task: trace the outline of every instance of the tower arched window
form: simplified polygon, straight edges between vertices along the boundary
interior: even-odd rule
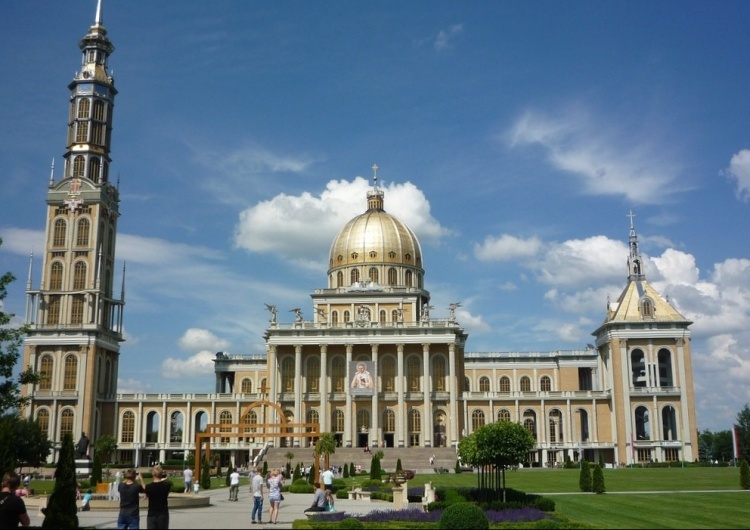
[[[60,437],[63,438],[67,434],[73,435],[74,419],[74,411],[66,407],[61,413],[60,422]]]
[[[252,393],[252,381],[251,379],[246,377],[242,379],[241,386],[241,393]]]
[[[358,431],[365,432],[370,430],[371,424],[371,420],[370,411],[367,409],[359,409],[356,414],[356,426]]]
[[[674,386],[671,357],[671,353],[667,348],[663,348],[658,351],[658,357],[657,355],[658,362],[659,384],[662,387],[670,387]]]
[[[395,309],[391,311],[391,322],[394,323],[398,322],[398,317],[399,313],[397,309],[396,311]]]
[[[409,442],[409,446],[420,446],[421,422],[421,415],[418,409],[411,409],[408,413],[408,418]]]
[[[353,268],[350,274],[351,284],[353,285],[359,282],[360,276],[359,270],[355,268],[354,270]]]
[[[100,175],[101,166],[100,159],[96,157],[92,157],[89,161],[88,176],[89,179],[98,184]],[[98,136],[103,134],[102,130],[104,126],[101,124],[94,124],[93,133],[94,131],[94,143],[101,145],[103,145],[103,140],[97,141]]]
[[[506,422],[511,421],[511,417],[510,412],[506,409],[500,409],[498,412],[497,417],[497,421],[500,422]]]
[[[158,412],[154,411],[149,411],[146,417],[146,443],[159,443],[159,436],[160,416]]]
[[[65,246],[66,238],[66,229],[67,227],[65,219],[57,219],[54,224],[52,246],[56,248],[62,248]]]
[[[383,390],[387,392],[391,392],[395,391],[395,359],[391,354],[383,358],[381,362],[381,375],[383,387]]]
[[[75,263],[74,269],[73,290],[82,290],[86,288],[86,284],[87,266],[84,261],[79,261]]]
[[[547,376],[543,376],[540,380],[540,390],[548,392],[551,391],[551,379]]]
[[[220,432],[225,433],[231,432],[232,428],[224,425],[229,425],[233,423],[233,416],[231,412],[227,410],[224,410],[220,412],[219,422],[221,425]],[[222,443],[228,443],[231,439],[228,437],[221,437],[220,439]]]
[[[281,384],[282,392],[294,392],[295,372],[295,366],[294,359],[290,357],[286,357],[282,360],[281,367]]]
[[[345,418],[344,412],[340,410],[334,410],[332,416],[332,425],[333,431],[339,433],[343,433],[344,430]]]
[[[412,271],[408,270],[407,270],[405,274],[405,284],[408,288],[413,286],[413,275]]]
[[[307,360],[306,380],[306,384],[308,392],[320,392],[320,359],[312,357]]]
[[[88,121],[77,121],[76,124],[76,143],[86,143],[88,139],[89,123]],[[74,172],[74,176],[83,176],[83,172],[81,167],[81,174]]]
[[[50,417],[48,409],[39,409],[37,413],[36,420],[40,430],[43,436],[49,438],[49,421]]]
[[[88,119],[90,116],[90,111],[91,103],[89,99],[81,98],[78,102],[78,110],[77,119]]]
[[[97,121],[105,121],[105,115],[106,117],[105,109],[105,105],[103,101],[98,99],[94,101],[93,112],[92,118]]]
[[[77,390],[78,360],[75,354],[70,354],[66,356],[64,364],[64,371],[63,390]]]
[[[631,384],[635,387],[647,387],[647,375],[645,359],[645,353],[640,349],[634,349],[631,353],[630,357],[631,359],[631,378],[632,376]]]
[[[396,428],[396,421],[395,412],[390,409],[386,409],[383,414],[383,432],[395,432]]]
[[[131,411],[125,411],[122,416],[121,427],[120,441],[123,443],[131,443],[134,441],[135,419],[135,414]]]
[[[393,286],[397,285],[397,272],[395,268],[391,267],[392,268],[389,268],[387,273],[388,285]]]
[[[654,307],[653,300],[650,298],[645,296],[639,300],[641,316],[643,318],[654,318]]]
[[[74,158],[73,162],[73,166],[72,177],[75,178],[80,178],[84,176],[85,162],[85,157],[79,155]],[[79,131],[81,124],[79,122]]]
[[[446,391],[446,365],[445,358],[441,356],[433,357],[432,376],[432,381],[433,391],[438,392],[442,392]]]
[[[368,272],[368,274],[369,278],[372,283],[378,283],[379,281],[379,272],[377,268],[375,267],[371,267]]]
[[[636,440],[650,440],[651,436],[650,415],[648,409],[644,406],[640,406],[635,409],[635,418]]]
[[[53,262],[50,268],[50,281],[49,286],[50,290],[62,290],[63,267],[62,263],[57,261]]]
[[[677,429],[677,416],[675,408],[671,405],[666,405],[662,410],[661,416],[662,418],[662,440],[669,441],[676,441],[679,439]]]
[[[78,325],[83,323],[84,312],[85,306],[85,299],[83,295],[72,295],[71,316],[70,320],[71,324],[76,324]]]
[[[85,218],[80,218],[77,224],[76,245],[79,247],[88,247],[90,234],[90,221]]]
[[[343,356],[339,355],[332,358],[332,387],[335,392],[343,392],[346,387],[346,373],[345,360]]]
[[[44,354],[41,358],[40,362],[39,377],[39,390],[51,390],[54,364],[53,356],[49,354]]]
[[[343,287],[344,284],[343,273],[344,272],[338,271],[336,275],[337,282],[335,287]]]
[[[506,376],[502,376],[499,381],[499,391],[503,393],[508,393],[511,391],[510,382],[510,378]]]
[[[520,390],[523,392],[530,392],[531,390],[531,385],[529,377],[525,376],[523,376],[520,380]]]
[[[47,324],[51,325],[55,324],[59,324],[60,320],[60,295],[51,295],[49,298],[47,313]]]
[[[407,387],[409,391],[420,391],[421,364],[419,358],[413,355],[408,358],[407,363],[407,377],[408,387]]]
[[[482,392],[489,392],[490,390],[490,381],[488,377],[484,376],[482,376],[479,381],[479,391]]]
[[[472,413],[472,432],[476,432],[477,430],[485,425],[485,415],[483,411],[479,409],[475,409]]]

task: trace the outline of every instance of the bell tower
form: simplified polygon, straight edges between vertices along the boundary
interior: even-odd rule
[[[24,367],[31,367],[42,376],[37,385],[28,385],[21,391],[32,399],[24,415],[38,420],[54,446],[53,462],[63,434],[70,433],[76,442],[84,432],[91,439],[114,431],[113,407],[116,388],[124,306],[124,266],[120,297],[116,300],[114,291],[116,234],[119,215],[119,190],[110,183],[110,153],[114,103],[117,92],[108,65],[108,59],[114,48],[102,23],[102,4],[98,0],[94,23],[79,43],[82,54],[82,65],[69,86],[69,112],[63,174],[57,179],[53,162],[48,184],[45,244],[39,289],[32,288],[32,256],[27,283],[26,323],[30,327],[24,346]]]

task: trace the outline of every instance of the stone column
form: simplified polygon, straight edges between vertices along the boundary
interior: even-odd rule
[[[374,379],[373,384],[373,392],[371,404],[371,415],[370,438],[369,442],[372,447],[379,447],[379,391],[381,378],[379,377],[378,368],[378,344],[372,344],[371,347]]]
[[[346,354],[345,369],[346,373],[344,390],[346,394],[345,424],[344,441],[345,447],[352,447],[353,431],[356,431],[356,427],[352,428],[353,421],[352,414],[352,397],[349,391],[349,383],[351,376],[348,371],[352,358],[353,344],[346,344]]]
[[[295,345],[295,374],[299,374],[295,379],[294,385],[295,393],[294,418],[296,423],[304,422],[307,419],[302,417],[302,381],[303,377],[302,362],[302,345]],[[300,447],[301,439],[294,436],[293,441],[293,447]]]
[[[422,345],[423,349],[423,411],[424,411],[422,423],[423,435],[422,446],[427,447],[432,446],[432,439],[433,435],[432,428],[433,423],[431,401],[430,397],[432,389],[430,371],[430,345],[426,343]]]
[[[405,447],[405,440],[407,429],[406,430],[407,422],[404,389],[405,382],[404,379],[404,344],[397,344],[397,365],[396,384],[398,401],[397,408],[396,439],[395,447]]]
[[[457,381],[456,358],[456,344],[452,342],[449,346],[449,383],[450,405],[450,415],[449,428],[447,434],[449,438],[451,446],[457,447],[458,443],[458,436],[459,432],[458,425],[459,414],[458,405],[458,392],[459,384],[463,385],[463,381]]]
[[[328,410],[327,403],[328,403],[327,366],[327,344],[320,344],[320,350],[321,358],[319,387],[320,395],[320,412],[319,416],[320,420],[320,429],[321,433],[328,432],[329,416],[332,412]]]

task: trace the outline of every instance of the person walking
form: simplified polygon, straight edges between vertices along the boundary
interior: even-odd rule
[[[183,472],[184,478],[185,488],[184,493],[192,493],[193,470],[189,468],[185,468]]]
[[[230,492],[229,501],[238,501],[239,484],[240,480],[240,475],[236,468],[232,468],[232,471],[230,475]]]
[[[321,478],[324,486],[325,490],[329,491],[333,491],[333,487],[334,473],[331,467],[328,467],[322,474]]]
[[[263,497],[264,481],[261,467],[257,467],[251,481],[251,485],[250,490],[252,494],[253,502],[253,508],[251,514],[251,523],[256,525],[256,515],[257,517],[257,523],[262,524]]]
[[[276,524],[278,519],[281,502],[283,499],[282,491],[283,483],[283,477],[280,473],[279,468],[274,468],[268,481],[270,510],[269,513],[269,519],[272,524]]]
[[[117,528],[121,530],[138,530],[140,521],[139,506],[140,494],[145,492],[145,485],[141,474],[134,469],[126,469],[124,476],[124,481],[118,485],[120,497],[120,508],[117,521]],[[136,477],[140,483],[135,483]]]
[[[153,481],[145,486],[145,493],[148,499],[147,525],[147,529],[169,529],[169,521],[168,498],[172,484],[166,477],[161,465],[157,465],[152,468],[152,473]]]
[[[26,527],[30,526],[30,519],[26,509],[25,503],[21,497],[16,495],[15,491],[19,486],[21,481],[19,475],[13,471],[9,471],[4,474],[2,481],[0,496],[0,528],[16,528],[20,525]]]

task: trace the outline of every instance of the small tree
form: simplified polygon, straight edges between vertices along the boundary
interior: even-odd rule
[[[292,479],[292,484],[301,478],[301,468],[299,463],[297,463],[294,469],[293,476],[292,474],[293,481]]]
[[[310,484],[314,484],[316,482],[317,474],[317,467],[315,463],[313,463],[310,468],[310,470],[309,474],[307,478],[307,482]]]
[[[351,477],[357,476],[356,475],[356,471],[355,466],[353,462],[350,462],[349,475]]]
[[[581,466],[579,480],[579,487],[582,492],[592,492],[592,479],[590,465],[588,461],[584,460],[581,462]]]
[[[597,494],[602,494],[606,492],[602,467],[598,465],[594,465],[593,468],[592,491]]]
[[[268,474],[268,462],[264,460],[262,471],[263,472],[263,476],[266,477]]]
[[[750,467],[746,460],[742,460],[740,466],[740,485],[742,489],[750,489]]]
[[[92,469],[90,477],[90,484],[92,488],[96,488],[96,485],[102,482],[102,465],[100,453],[95,451],[93,460],[92,465]]]
[[[461,468],[460,461],[461,460],[457,459],[455,465],[455,473],[457,474],[461,473]]]
[[[396,466],[396,470],[397,472],[402,471],[402,463],[400,458],[398,458],[397,461]]]
[[[205,459],[201,468],[200,487],[205,490],[211,489],[210,463]]]
[[[234,470],[234,468],[230,466],[228,468],[225,480],[225,484],[228,488],[230,485],[230,476],[231,474]]]
[[[76,498],[77,482],[75,472],[75,454],[73,440],[71,433],[66,433],[63,438],[55,474],[55,483],[53,492],[50,496],[47,507],[42,510],[45,516],[41,528],[69,529],[78,528],[78,523]]]
[[[380,459],[377,455],[373,455],[371,459],[370,474],[370,479],[376,480],[380,480],[382,472],[381,470]]]
[[[345,464],[344,463],[342,474],[343,474],[343,478],[349,478],[350,474],[349,473],[349,466]]]

